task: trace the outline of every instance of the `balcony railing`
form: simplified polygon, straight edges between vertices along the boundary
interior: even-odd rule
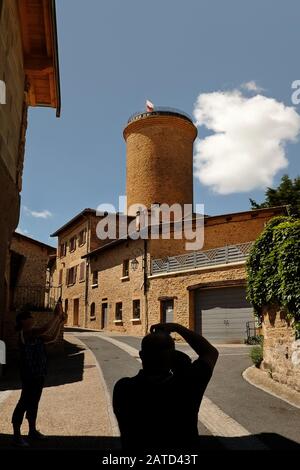
[[[192,270],[196,268],[207,267],[211,266],[245,261],[250,251],[253,242],[244,243],[233,245],[229,245],[213,249],[204,251],[193,252],[186,254],[160,259],[153,259],[151,265],[153,275],[158,274],[179,271],[185,271]]]
[[[132,122],[133,121],[138,120],[145,117],[159,115],[173,115],[186,118],[187,119],[191,122],[193,122],[192,117],[190,116],[186,113],[180,110],[175,108],[169,107],[159,106],[161,107],[154,107],[154,111],[140,111],[135,113],[130,116],[127,122],[128,124]]]
[[[26,306],[27,308],[36,310],[43,309],[53,309],[60,295],[60,287],[53,287],[47,288],[46,286],[32,285],[22,285],[14,288],[11,308],[15,309],[19,309]]]

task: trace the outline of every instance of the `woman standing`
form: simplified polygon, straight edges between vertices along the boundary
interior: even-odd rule
[[[14,435],[14,445],[21,447],[26,447],[30,444],[21,437],[21,427],[25,412],[29,425],[29,438],[38,440],[46,438],[36,428],[36,421],[39,401],[42,393],[47,370],[47,360],[45,344],[56,340],[61,328],[67,317],[63,312],[61,300],[59,298],[54,311],[54,318],[49,321],[45,326],[38,328],[33,328],[33,319],[30,310],[24,310],[17,315],[16,320],[16,329],[19,333],[20,363],[21,373],[22,389],[20,398],[13,413],[12,420]]]

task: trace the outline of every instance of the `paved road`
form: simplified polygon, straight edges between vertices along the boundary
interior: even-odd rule
[[[249,356],[249,348],[245,346],[218,346],[220,355],[211,381],[205,393],[206,400],[201,404],[201,409],[206,416],[206,420],[200,418],[205,424],[199,422],[199,433],[204,436],[219,435],[224,436],[216,440],[227,448],[239,448],[240,444],[244,448],[260,448],[260,443],[270,449],[291,449],[295,447],[295,443],[300,443],[300,410],[252,386],[243,379],[241,374],[251,363]],[[93,351],[102,370],[109,392],[112,393],[114,384],[121,377],[135,375],[141,366],[138,357],[141,338],[126,336],[111,336],[113,343],[109,342],[110,338],[98,333],[83,333],[74,333]],[[193,355],[192,350],[186,345],[177,345],[178,349]],[[256,435],[253,439],[245,434]],[[239,438],[232,438],[238,434]]]

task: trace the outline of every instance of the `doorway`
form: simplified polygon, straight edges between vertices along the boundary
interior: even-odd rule
[[[105,329],[107,327],[108,317],[108,304],[106,303],[102,303],[101,310],[101,329]]]
[[[79,299],[74,299],[73,304],[73,326],[79,326]]]

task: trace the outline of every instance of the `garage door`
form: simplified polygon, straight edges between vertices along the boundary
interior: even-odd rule
[[[252,306],[246,301],[246,292],[244,287],[226,288],[198,289],[195,294],[195,330],[201,334],[209,340],[216,343],[243,343],[246,336],[246,322],[255,320],[254,319]]]

